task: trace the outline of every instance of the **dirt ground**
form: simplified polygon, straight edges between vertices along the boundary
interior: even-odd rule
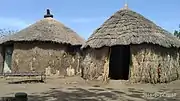
[[[9,84],[6,82],[8,81],[1,78],[0,81],[0,97],[13,97],[16,92],[26,92],[28,95],[28,101],[180,101],[180,79],[179,81],[175,81],[168,84],[158,84],[154,85],[150,84],[129,84],[122,81],[110,81],[110,83],[105,85],[103,85],[98,82],[92,82],[86,81],[80,78],[81,77],[58,78],[52,77],[54,78],[49,78],[46,83],[35,83],[13,84]]]

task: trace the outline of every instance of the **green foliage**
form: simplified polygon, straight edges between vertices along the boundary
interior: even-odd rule
[[[175,29],[174,34],[175,36],[179,38],[180,38],[180,32],[176,30]]]
[[[178,37],[179,39],[180,37],[180,30],[179,31],[175,30],[174,32],[174,36]],[[180,26],[178,27],[180,28]]]

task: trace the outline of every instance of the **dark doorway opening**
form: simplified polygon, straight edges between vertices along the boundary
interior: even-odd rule
[[[119,80],[128,80],[129,76],[129,69],[131,56],[130,53],[130,46],[126,45],[128,46],[124,45],[120,45],[122,46],[115,46],[111,47],[110,59],[109,68],[109,77],[110,79]]]
[[[13,45],[7,45],[5,46],[4,47],[4,60],[3,73],[6,73],[11,72],[12,68],[12,59],[13,49],[14,49]]]

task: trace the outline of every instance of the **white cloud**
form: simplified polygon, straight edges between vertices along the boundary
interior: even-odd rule
[[[4,17],[0,17],[0,27],[3,28],[10,28],[21,29],[27,26],[28,25],[30,25],[23,20],[16,18]]]
[[[78,23],[90,23],[91,22],[102,21],[106,19],[106,17],[96,17],[92,18],[80,18],[72,19],[71,22]]]

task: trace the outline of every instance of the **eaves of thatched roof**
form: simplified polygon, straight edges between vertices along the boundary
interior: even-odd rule
[[[95,48],[100,48],[104,46],[108,46],[121,45],[127,45],[134,44],[149,43],[159,45],[165,47],[180,47],[180,41],[170,33],[162,28],[156,25],[156,24],[142,16],[142,15],[135,12],[127,8],[126,9],[122,9],[118,11],[114,14],[97,29],[94,32],[88,39],[84,45],[81,47],[84,48],[88,47]]]
[[[18,32],[13,35],[11,35],[8,37],[4,38],[1,42],[1,44],[8,42],[13,42],[36,41],[47,41],[52,42],[65,44],[78,45],[82,45],[85,41],[84,39],[80,37],[77,33],[72,30],[64,25],[53,18],[53,14],[52,16],[49,12],[49,10],[46,12],[50,14],[48,14],[43,17],[45,18],[41,20],[36,22],[37,23],[33,24],[26,28]]]

